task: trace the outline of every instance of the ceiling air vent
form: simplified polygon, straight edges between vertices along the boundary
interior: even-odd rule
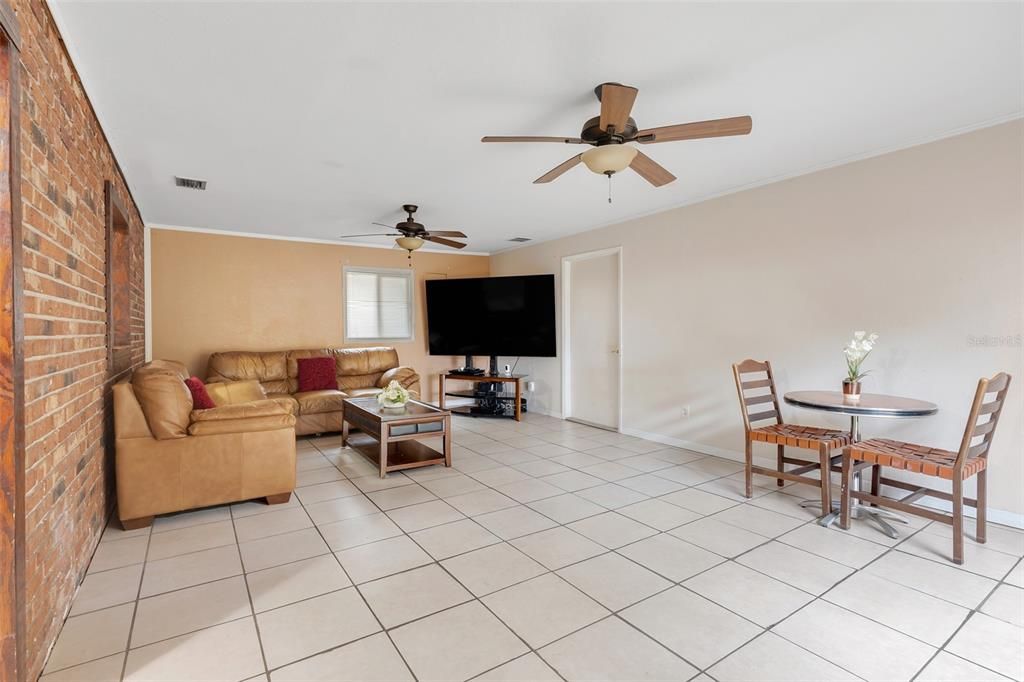
[[[207,186],[207,181],[198,179],[175,176],[175,186],[197,190],[205,190]]]
[[[521,237],[515,237],[507,240],[511,242],[515,242],[519,243],[531,241],[531,238]]]

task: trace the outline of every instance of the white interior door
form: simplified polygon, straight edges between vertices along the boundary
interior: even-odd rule
[[[620,251],[614,249],[566,258],[563,273],[567,282],[565,336],[568,340],[567,403],[567,418],[596,426],[617,430],[620,425]]]

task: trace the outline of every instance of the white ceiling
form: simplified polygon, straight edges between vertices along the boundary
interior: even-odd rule
[[[470,235],[468,250],[490,252],[510,247],[509,237],[553,238],[1022,115],[1022,3],[1003,3],[442,3],[136,3],[51,0],[59,25],[147,223],[324,239],[371,230],[370,221],[396,222],[405,201],[421,205],[418,217],[429,229],[461,229]],[[533,185],[531,180],[583,149],[559,144],[481,145],[484,134],[575,135],[599,107],[591,89],[602,81],[619,81],[641,89],[633,113],[641,128],[748,113],[755,119],[751,136],[649,145],[644,150],[680,178],[657,190],[630,172],[613,178],[614,204],[606,203],[607,181],[579,166],[549,185]],[[174,188],[174,174],[207,179],[210,187],[203,193]]]

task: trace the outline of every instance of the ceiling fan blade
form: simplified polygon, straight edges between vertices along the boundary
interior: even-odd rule
[[[432,230],[427,233],[431,236],[448,237],[467,238],[467,235],[460,231],[434,231]]]
[[[366,234],[345,235],[341,235],[337,238],[342,239],[360,237],[385,236],[393,237],[397,237],[404,236],[400,233],[368,233]]]
[[[750,116],[735,117],[687,123],[640,130],[636,135],[637,141],[644,144],[726,136],[745,135],[750,133],[752,129],[752,120]]]
[[[638,151],[629,167],[654,186],[659,187],[674,181],[677,178],[663,167],[641,152]]]
[[[551,142],[571,144],[583,144],[583,139],[576,137],[533,136],[486,136],[481,138],[481,142],[487,143],[496,142]]]
[[[575,156],[560,164],[535,180],[533,184],[541,184],[548,183],[555,179],[581,162],[582,154]]]
[[[465,248],[466,244],[443,238],[430,235],[423,238],[428,241],[450,247],[460,249]]]
[[[607,132],[610,126],[614,126],[615,131],[624,131],[634,103],[638,93],[637,89],[633,87],[610,83],[600,85],[600,96],[601,106],[599,127]]]
[[[395,226],[381,223],[377,222],[373,222],[370,224],[375,225],[389,229],[395,229]]]

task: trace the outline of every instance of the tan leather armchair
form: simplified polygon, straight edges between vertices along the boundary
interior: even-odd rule
[[[218,352],[211,355],[208,363],[207,382],[258,381],[269,398],[292,401],[296,416],[296,434],[302,435],[340,431],[342,427],[342,403],[345,398],[377,395],[392,380],[397,380],[415,397],[419,397],[420,381],[418,373],[412,368],[400,366],[397,351],[390,347],[372,347],[368,348],[330,348],[261,352],[249,351]],[[334,357],[338,390],[298,391],[298,360],[312,357]]]
[[[192,410],[192,397],[183,380],[189,375],[182,364],[169,361],[155,361],[135,370],[130,382],[122,382],[113,387],[118,513],[125,530],[149,525],[155,515],[264,497],[268,504],[287,502],[295,486],[296,454],[293,406],[289,401],[263,400],[226,405],[204,410]]]

